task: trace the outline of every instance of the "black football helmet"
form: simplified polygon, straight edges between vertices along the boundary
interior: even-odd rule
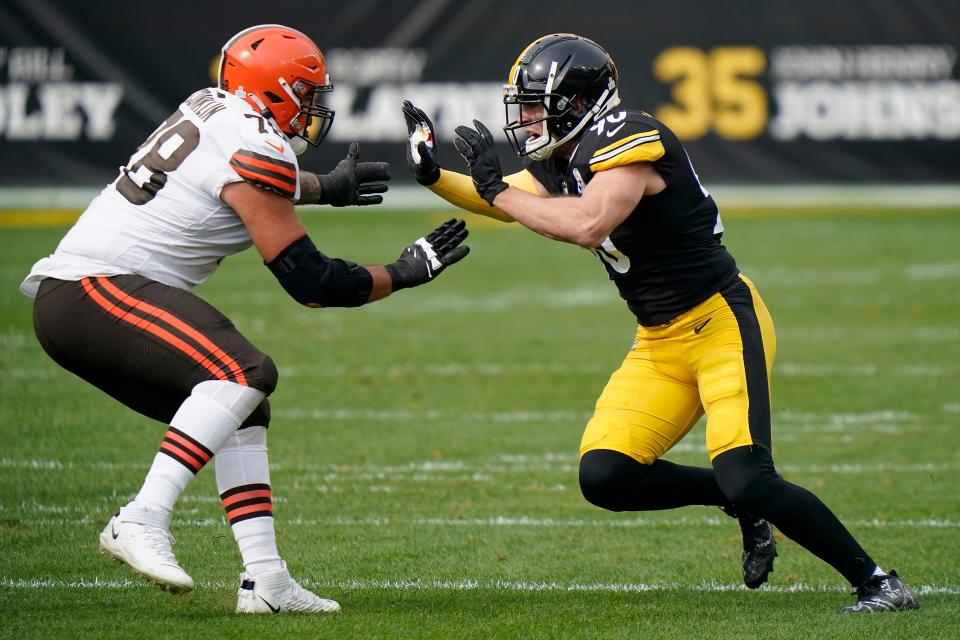
[[[556,148],[577,136],[588,123],[603,117],[620,102],[617,88],[618,72],[611,57],[605,49],[591,40],[575,34],[552,34],[537,39],[523,50],[511,69],[507,82],[504,86],[504,100],[507,124],[504,130],[517,155],[539,161],[549,158]],[[524,121],[521,107],[525,104],[543,104],[544,116],[535,120]],[[541,135],[528,135],[524,128],[542,121]]]

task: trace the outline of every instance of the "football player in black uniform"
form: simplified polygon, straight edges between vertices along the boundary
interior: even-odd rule
[[[744,534],[743,579],[749,588],[760,587],[771,573],[776,552],[770,523],[841,573],[857,590],[858,602],[842,611],[879,611],[917,608],[916,598],[894,573],[882,571],[835,516],[815,495],[779,476],[772,459],[769,379],[775,354],[775,334],[771,317],[752,282],[744,276],[720,241],[723,229],[715,202],[700,181],[685,150],[671,130],[647,113],[620,106],[617,69],[608,53],[593,41],[573,34],[555,34],[538,39],[523,50],[510,71],[504,94],[508,124],[504,129],[525,170],[504,179],[489,130],[481,123],[457,128],[456,148],[470,165],[470,177],[440,169],[433,145],[433,126],[426,114],[407,101],[402,105],[409,131],[408,162],[418,181],[457,206],[505,221],[513,220],[545,236],[593,250],[638,321],[635,343],[599,398],[580,445],[580,486],[588,502],[612,511],[658,510],[693,505],[715,505],[738,517]],[[661,459],[706,412],[706,441],[712,468],[680,466]]]

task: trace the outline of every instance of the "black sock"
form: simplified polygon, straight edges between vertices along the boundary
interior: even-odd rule
[[[718,484],[712,469],[679,465],[663,460],[657,460],[651,465],[645,465],[626,455],[612,450],[592,450],[583,455],[580,462],[580,486],[585,498],[597,506],[613,511],[637,511],[660,510],[692,505],[731,506]]]
[[[713,461],[716,479],[725,494],[736,507],[744,509],[771,522],[785,535],[833,567],[855,586],[860,586],[868,579],[876,565],[830,509],[810,491],[784,480],[776,471],[769,451],[761,446],[737,448],[718,455]]]

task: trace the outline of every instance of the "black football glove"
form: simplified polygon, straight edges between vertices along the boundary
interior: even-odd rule
[[[455,130],[457,137],[454,142],[457,149],[469,165],[470,173],[476,190],[480,196],[492,206],[495,197],[510,187],[502,180],[502,172],[497,154],[495,150],[492,134],[480,121],[474,119],[475,130],[464,126],[458,126]]]
[[[428,235],[420,238],[413,244],[405,248],[396,262],[384,265],[392,280],[392,291],[418,286],[429,282],[447,267],[463,259],[469,252],[469,247],[461,245],[468,235],[465,221],[458,219],[450,219],[439,226]]]
[[[302,194],[299,204],[327,204],[337,207],[356,205],[362,206],[378,204],[383,201],[382,195],[369,195],[386,193],[388,186],[384,183],[391,178],[389,162],[359,162],[359,144],[354,142],[350,144],[347,156],[337,164],[333,171],[326,174],[317,174],[319,185],[319,194],[309,194],[306,200]]]
[[[406,147],[406,157],[408,166],[418,182],[423,185],[432,185],[440,178],[440,167],[437,159],[435,145],[435,128],[431,120],[424,111],[416,107],[408,100],[403,100],[402,109],[408,132],[408,143]]]

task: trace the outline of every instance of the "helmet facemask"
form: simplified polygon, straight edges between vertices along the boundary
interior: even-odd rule
[[[504,84],[504,101],[507,125],[503,128],[516,154],[521,157],[528,156],[535,162],[549,159],[554,150],[577,136],[588,123],[605,115],[620,102],[615,84],[611,78],[607,88],[593,104],[586,104],[580,95],[569,96],[558,93],[533,90],[523,91],[518,85]],[[522,107],[525,103],[543,105],[542,117],[525,121]],[[531,135],[526,128],[542,122],[540,135]]]
[[[303,151],[297,151],[298,147],[305,150],[307,146],[296,143],[299,139],[313,146],[318,146],[327,135],[333,123],[335,111],[320,104],[321,94],[330,92],[334,89],[327,74],[323,85],[316,85],[304,80],[296,79],[291,87],[282,77],[278,78],[278,83],[287,94],[299,107],[298,113],[286,123],[277,122],[288,136],[295,151],[299,155]]]

